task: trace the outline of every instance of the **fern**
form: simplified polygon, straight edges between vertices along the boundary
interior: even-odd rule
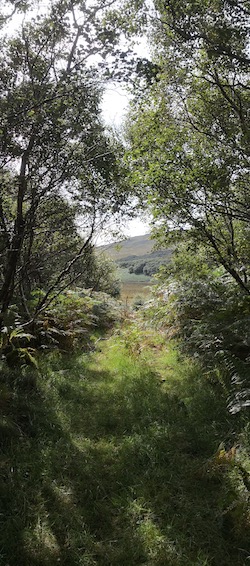
[[[164,329],[168,337],[171,336],[178,337],[183,352],[200,359],[207,371],[214,374],[221,381],[222,389],[227,397],[229,411],[234,414],[250,406],[249,370],[250,354],[250,305],[249,298],[241,295],[237,287],[221,276],[216,278],[211,275],[204,279],[171,282],[169,286],[161,286],[156,289],[154,299],[144,310],[145,316],[149,316],[154,323]]]

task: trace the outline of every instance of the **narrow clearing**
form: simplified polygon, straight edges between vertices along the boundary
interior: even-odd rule
[[[204,380],[199,379],[198,368],[190,362],[181,362],[174,351],[152,344],[135,356],[130,353],[124,340],[118,336],[99,342],[100,351],[71,358],[54,354],[45,359],[36,386],[32,385],[30,371],[20,379],[16,374],[17,397],[12,393],[12,409],[8,411],[8,390],[5,390],[6,431],[1,469],[2,475],[2,511],[8,518],[1,530],[1,565],[6,566],[78,565],[123,566],[168,566],[242,565],[247,563],[249,534],[243,523],[246,486],[229,452],[217,451],[222,439],[230,439],[230,426],[227,411],[223,412],[217,389],[208,388]]]

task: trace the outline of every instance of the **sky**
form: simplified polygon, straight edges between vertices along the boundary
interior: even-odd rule
[[[127,113],[130,99],[128,92],[119,84],[115,84],[111,86],[107,86],[103,97],[102,106],[102,112],[105,123],[109,126],[114,127],[115,130],[121,128]],[[127,222],[124,228],[124,235],[127,237],[131,237],[145,234],[150,232],[149,218],[144,215],[144,219],[139,216],[130,221]],[[135,50],[138,56],[146,57],[149,56],[149,47],[146,38],[141,38],[137,45],[135,46]]]
[[[110,127],[112,127],[116,130],[122,127],[122,124],[125,118],[129,103],[129,96],[125,89],[120,86],[122,85],[114,85],[106,88],[102,104],[102,112],[105,123]],[[125,237],[131,237],[145,234],[150,232],[149,220],[144,216],[144,220],[139,216],[130,221],[127,221],[123,229],[123,233]],[[106,243],[106,237],[102,237],[99,239],[101,243]]]
[[[102,107],[102,112],[104,120],[107,124],[116,128],[120,127],[128,109],[129,100],[129,96],[125,89],[120,86],[122,85],[114,85],[107,87],[103,96]]]

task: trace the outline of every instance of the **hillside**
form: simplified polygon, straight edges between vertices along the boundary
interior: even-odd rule
[[[155,241],[150,238],[150,234],[135,237],[120,243],[116,243],[109,246],[103,246],[101,250],[115,261],[120,268],[127,269],[131,273],[138,275],[143,274],[149,277],[157,273],[161,265],[168,265],[172,251],[170,248],[157,250],[154,249]]]
[[[154,240],[150,238],[150,234],[144,234],[146,235],[136,236],[122,241],[107,245],[98,247],[98,251],[103,251],[110,257],[115,260],[118,260],[126,258],[130,256],[142,256],[152,252],[155,244]]]
[[[156,274],[162,265],[168,265],[172,251],[171,249],[159,250],[154,250],[155,240],[150,238],[150,234],[145,235],[137,236],[124,241],[104,246],[100,246],[97,251],[102,252],[113,260],[117,264],[118,270],[118,276],[122,283],[121,288],[121,297],[127,301],[132,300],[137,296],[147,296],[150,290],[150,284],[152,280],[152,276]]]

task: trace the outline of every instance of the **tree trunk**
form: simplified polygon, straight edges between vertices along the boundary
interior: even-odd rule
[[[27,186],[27,179],[26,174],[29,156],[35,141],[35,133],[33,132],[26,150],[24,152],[21,161],[17,201],[17,209],[13,236],[10,242],[7,252],[6,264],[5,268],[4,279],[0,292],[0,328],[2,327],[5,315],[7,311],[13,296],[15,285],[15,279],[17,267],[22,248],[25,230],[25,221],[23,211],[23,204]]]

